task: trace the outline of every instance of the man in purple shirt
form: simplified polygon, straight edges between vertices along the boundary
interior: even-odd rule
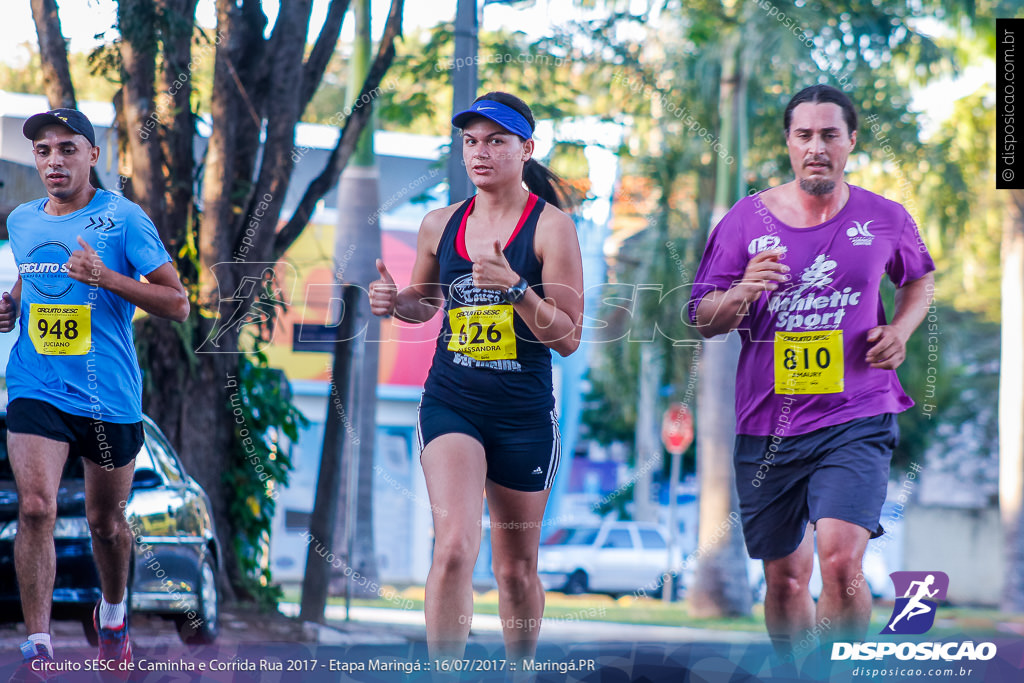
[[[933,263],[910,215],[901,205],[843,181],[845,164],[856,143],[857,116],[849,97],[831,86],[815,85],[795,95],[783,114],[785,138],[796,179],[740,200],[713,230],[698,270],[690,302],[690,317],[705,338],[738,329],[742,342],[736,385],[737,432],[735,470],[746,544],[751,557],[764,560],[767,591],[765,602],[766,625],[777,651],[783,656],[818,623],[828,623],[830,639],[861,639],[867,631],[872,600],[860,569],[868,540],[881,535],[880,512],[885,499],[891,453],[899,437],[895,414],[914,405],[900,386],[895,370],[906,357],[906,342],[925,315],[933,290]],[[887,275],[897,288],[893,319],[886,322],[878,284]],[[823,587],[816,607],[807,588],[813,565],[816,532]]]

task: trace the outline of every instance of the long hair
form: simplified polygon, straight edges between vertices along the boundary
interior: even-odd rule
[[[572,208],[577,202],[577,193],[567,182],[541,163],[532,158],[524,164],[523,173],[523,181],[530,192],[534,193],[549,203],[560,209]],[[474,102],[485,100],[494,101],[509,107],[521,114],[527,121],[532,132],[535,128],[536,123],[532,112],[527,104],[519,98],[509,93],[498,91],[492,91],[478,97]]]
[[[798,105],[805,102],[814,104],[827,103],[835,104],[841,108],[844,119],[848,127],[848,133],[851,137],[856,131],[858,126],[858,118],[854,105],[848,96],[837,88],[824,84],[818,84],[804,89],[794,95],[784,111],[784,132],[788,136],[793,112]]]

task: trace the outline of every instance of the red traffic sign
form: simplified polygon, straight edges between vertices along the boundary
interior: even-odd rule
[[[684,403],[674,403],[665,411],[662,424],[662,438],[664,446],[669,453],[675,455],[680,455],[690,446],[694,437],[693,418],[689,409]]]

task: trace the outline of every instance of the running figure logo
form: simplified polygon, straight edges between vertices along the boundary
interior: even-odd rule
[[[256,326],[252,329],[272,332],[278,309],[287,305],[291,297],[286,295],[281,286],[282,281],[294,283],[296,279],[293,267],[287,265],[283,278],[277,271],[281,264],[269,263],[245,263],[224,262],[212,265],[211,269],[219,285],[223,281],[233,282],[234,291],[228,296],[219,291],[217,323],[197,349],[196,353],[239,353],[235,346],[222,345],[223,340],[231,332],[236,340],[246,326]],[[272,342],[271,338],[255,338],[255,351]]]
[[[944,572],[938,571],[921,572],[903,571],[890,574],[897,596],[889,622],[880,633],[909,635],[922,634],[928,631],[933,625],[938,601],[944,600],[947,593],[949,581],[948,577]]]

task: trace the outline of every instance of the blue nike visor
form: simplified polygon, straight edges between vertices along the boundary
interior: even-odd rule
[[[498,102],[490,100],[479,100],[468,109],[457,114],[452,119],[452,123],[456,128],[463,129],[469,120],[475,116],[481,116],[491,120],[504,128],[508,131],[526,140],[532,139],[532,130],[526,118],[514,109]]]

